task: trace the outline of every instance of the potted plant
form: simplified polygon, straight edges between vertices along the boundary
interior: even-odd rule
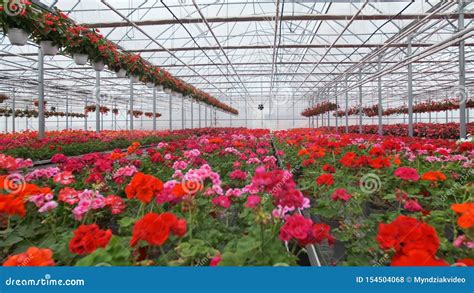
[[[116,74],[118,78],[122,78],[126,77],[127,72],[125,68],[126,68],[127,53],[120,53],[116,50],[117,54],[116,59],[113,60],[116,62],[109,62],[108,66],[110,70],[114,71]]]
[[[3,94],[0,94],[0,103],[3,103],[4,101],[9,99],[9,97]]]
[[[86,27],[77,25],[73,25],[67,29],[66,33],[66,37],[68,45],[65,49],[66,52],[72,55],[74,60],[77,65],[85,65],[89,57],[89,53],[94,47],[93,43],[97,41],[97,39],[94,35],[93,31]]]
[[[58,53],[59,49],[66,41],[66,33],[69,23],[67,15],[57,10],[56,13],[44,12],[39,15],[36,29],[33,32],[33,37],[35,41],[39,44],[42,51],[44,55],[50,56],[54,56]]]
[[[31,2],[24,0],[15,0],[17,1],[8,0],[6,1],[2,1],[0,13],[0,21],[2,25],[3,32],[6,33],[12,45],[22,46],[26,44],[28,40],[28,37],[34,29],[36,21],[35,20]]]

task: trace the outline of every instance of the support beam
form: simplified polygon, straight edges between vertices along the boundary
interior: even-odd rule
[[[66,93],[66,130],[67,130],[71,129],[69,127],[69,93]]]
[[[458,17],[456,13],[439,13],[431,15],[424,13],[418,14],[403,14],[399,15],[389,14],[381,14],[357,15],[354,20],[409,20],[420,20],[426,17],[430,19],[455,19]],[[354,15],[316,14],[306,14],[304,15],[281,15],[281,21],[346,21]],[[274,15],[257,15],[255,16],[239,16],[222,18],[224,17],[212,17],[206,18],[208,23],[229,23],[252,22],[268,22],[269,20],[274,18]],[[182,18],[178,19],[144,20],[133,22],[138,26],[155,26],[162,25],[185,24],[197,24],[202,23],[202,18]],[[106,28],[129,27],[133,25],[128,22],[99,22],[86,24],[86,26],[96,28]],[[474,18],[474,13],[466,13],[465,18],[470,19]]]
[[[337,84],[335,86],[335,102],[338,108],[338,106],[339,106],[338,101]],[[339,131],[338,126],[339,126],[338,123],[338,118],[336,114],[335,121],[335,129],[337,133]],[[337,107],[334,113],[337,113],[338,109]]]
[[[96,71],[96,82],[95,87],[96,107],[95,111],[96,115],[96,132],[99,133],[101,128],[101,126],[100,122],[101,122],[100,104],[101,100],[100,99],[100,71]]]
[[[129,109],[130,113],[130,125],[129,130],[132,131],[134,130],[134,115],[133,117],[134,106],[133,101],[134,103],[134,87],[133,78],[134,77],[130,76],[130,105]]]
[[[348,133],[349,133],[348,124],[348,91],[346,91],[345,94],[345,132]],[[347,78],[345,81],[345,88],[347,88]]]
[[[42,140],[45,136],[45,124],[44,101],[44,56],[40,48],[38,48],[38,138]]]
[[[202,122],[201,117],[201,111],[202,113],[201,109],[202,111],[201,107],[202,109],[201,104],[201,102],[198,103],[199,114],[198,118],[199,120],[198,124],[199,128],[202,128],[202,125],[201,122],[202,124],[201,120]]]
[[[363,120],[363,108],[362,101],[363,103],[362,88],[362,83],[359,87],[359,124],[359,133],[362,134],[363,132],[363,124],[362,126]],[[359,75],[359,80],[362,80],[362,73],[361,75],[362,70],[360,70]]]
[[[15,110],[16,112],[16,91],[14,88],[12,92],[13,93],[12,102],[12,133],[15,133],[16,131],[16,125],[15,121],[16,117]]]
[[[412,65],[410,62],[408,65],[408,77],[407,75],[408,81],[408,135],[413,138],[413,94],[412,73]],[[407,48],[407,58],[408,56],[409,58],[412,53],[411,40],[411,36],[407,38],[408,47]]]
[[[181,106],[181,110],[182,118],[181,116],[182,128],[180,129],[185,129],[185,105],[184,101],[185,99],[183,95],[181,100],[182,102]]]
[[[84,106],[84,115],[85,113],[84,122],[84,130],[87,131],[88,129],[88,114],[85,110],[86,105],[87,107],[88,101],[88,95],[86,95]]]
[[[468,91],[466,88],[466,78],[465,47],[465,41],[463,40],[459,42],[459,96],[459,104],[460,126],[460,138],[466,138],[467,134],[466,121],[466,104],[468,97]],[[459,6],[458,31],[462,31],[464,28],[464,1],[459,1],[458,8]]]
[[[156,131],[157,122],[156,119],[156,86],[154,86],[153,89],[153,130]]]
[[[194,114],[193,103],[193,99],[191,99],[190,104],[190,108],[191,116],[190,114],[191,125],[191,129],[195,128],[194,127]]]
[[[161,52],[200,51],[207,51],[224,50],[261,50],[274,49],[273,45],[231,45],[229,46],[212,46],[190,47],[161,48],[151,48],[127,50],[130,53],[147,53]],[[278,46],[278,48],[285,49],[325,49],[329,47],[333,48],[342,49],[365,48],[379,48],[383,47],[388,48],[407,48],[407,43],[400,43],[384,44],[380,43],[368,44],[359,43],[337,44],[332,45],[330,44],[321,44],[282,44]],[[416,43],[411,46],[416,48],[423,47],[423,48],[435,45],[431,43]],[[469,43],[468,46],[473,46],[473,43]],[[449,45],[453,47],[456,45]]]
[[[382,117],[383,113],[382,102],[382,78],[380,77],[378,77],[378,133],[381,137],[383,134]],[[381,59],[380,57],[378,65],[378,71],[382,70],[381,69],[381,62],[380,64]]]
[[[171,92],[168,93],[169,97],[169,129],[170,131],[173,130],[172,123],[172,96]]]

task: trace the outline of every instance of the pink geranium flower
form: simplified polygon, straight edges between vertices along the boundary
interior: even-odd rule
[[[420,177],[416,169],[408,167],[401,167],[396,170],[395,169],[394,175],[398,177],[403,180],[408,181],[418,181]]]

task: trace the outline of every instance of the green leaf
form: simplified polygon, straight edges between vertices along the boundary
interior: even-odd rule
[[[100,248],[83,258],[79,260],[76,264],[76,266],[124,266],[131,265],[131,255],[130,248],[126,245],[124,245],[124,241],[121,237],[113,236],[110,241],[106,248]]]

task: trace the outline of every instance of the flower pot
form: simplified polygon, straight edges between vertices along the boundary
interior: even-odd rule
[[[146,85],[148,88],[153,88],[154,87],[154,83],[150,82],[147,82]]]
[[[134,83],[138,83],[139,81],[139,76],[132,75],[131,78],[132,82]]]
[[[172,93],[171,89],[167,88],[165,88],[164,91],[165,93],[170,94]]]
[[[120,70],[116,72],[117,77],[120,78],[124,78],[126,75],[126,70],[124,69],[118,69]]]
[[[162,85],[158,85],[156,88],[157,91],[163,91],[164,89]]]
[[[95,71],[103,71],[105,67],[105,65],[103,61],[99,61],[95,62],[92,62],[92,66]]]
[[[27,44],[29,34],[25,31],[23,29],[15,28],[8,28],[7,33],[7,35],[12,45],[23,46]]]
[[[73,56],[73,58],[76,64],[79,65],[84,65],[86,64],[88,59],[88,55],[86,54],[74,53]]]
[[[49,56],[54,56],[58,53],[59,49],[60,48],[56,45],[55,44],[54,46],[52,41],[49,41],[45,40],[47,41],[41,41],[40,44],[41,51],[42,51],[44,55]]]

